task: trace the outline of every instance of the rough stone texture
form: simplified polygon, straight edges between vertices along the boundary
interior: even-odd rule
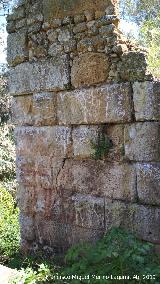
[[[136,174],[134,166],[129,164],[107,163],[104,161],[85,161],[67,160],[62,170],[57,179],[58,187],[62,189],[66,194],[70,192],[77,192],[83,194],[90,194],[94,196],[104,196],[108,198],[114,199],[127,200],[135,200],[136,196]]]
[[[160,120],[160,82],[149,82],[145,81],[147,82],[135,82],[133,85],[133,94],[135,113],[136,119],[137,121],[152,120]]]
[[[107,0],[94,1],[94,2],[91,0],[86,1],[82,0],[79,0],[75,2],[74,0],[65,0],[61,1],[57,0],[43,0],[43,9],[45,20],[48,21],[54,18],[65,18],[63,17],[73,15],[80,14],[87,10],[92,11],[104,11],[107,7],[111,7],[114,8],[114,5],[115,7],[117,1],[113,0]]]
[[[17,151],[17,155],[21,157],[25,156],[26,157],[33,159],[31,160],[36,160],[36,158],[39,155],[43,157],[50,155],[52,157],[64,158],[69,155],[71,146],[70,136],[71,138],[71,129],[67,127],[59,126],[55,126],[51,127],[47,126],[48,127],[19,127],[15,129],[16,145]],[[45,159],[44,162],[45,164]]]
[[[82,86],[88,86],[103,82],[107,80],[109,73],[109,68],[110,64],[107,56],[103,54],[93,53],[87,53],[83,55],[82,55],[74,60],[71,72],[71,81],[72,85],[76,88]]]
[[[120,62],[119,67],[118,67],[121,79],[125,81],[135,81],[139,80],[139,81],[143,80],[146,75],[147,69],[147,65],[145,55],[144,53],[136,52],[138,53],[134,52],[130,51],[132,52],[124,53],[124,55],[122,57],[122,62]]]
[[[22,0],[12,14],[8,16],[8,61],[11,67],[10,74],[10,92],[13,96],[12,113],[13,122],[16,126],[15,132],[17,160],[17,179],[19,186],[17,200],[20,208],[21,242],[23,253],[32,252],[36,253],[40,248],[48,255],[63,254],[66,249],[72,245],[84,241],[95,241],[99,238],[113,226],[121,226],[134,232],[142,238],[154,242],[159,242],[160,229],[160,196],[159,192],[160,182],[160,115],[160,83],[154,82],[147,70],[146,57],[146,50],[133,44],[124,37],[119,29],[119,21],[117,8],[118,0]]]
[[[158,122],[145,122],[143,123],[137,123],[129,125],[125,127],[125,155],[127,159],[135,161],[159,161],[160,159],[160,123]]]
[[[82,158],[89,158],[93,156],[94,152],[93,144],[97,143],[99,134],[100,134],[101,128],[97,126],[81,126],[74,128],[72,134],[73,144],[73,153],[74,157]]]
[[[140,201],[141,202],[145,204],[158,205],[160,205],[160,163],[145,163],[143,164],[138,164],[137,167],[137,185],[138,197]]]
[[[33,105],[34,123],[36,125],[47,125],[45,126],[53,125],[57,123],[57,97],[55,93],[51,93],[48,92],[44,93],[38,93],[34,95],[33,96]]]
[[[67,55],[54,60],[44,61],[37,63],[32,64],[27,62],[28,63],[23,63],[17,66],[10,71],[10,79],[9,83],[10,89],[10,93],[13,95],[23,94],[48,90],[50,91],[54,91],[66,89],[70,82],[69,73],[69,64]]]
[[[131,112],[132,108],[131,103],[131,90],[129,84],[122,84],[120,85],[116,84],[114,85],[105,85],[101,87],[73,91],[73,92],[60,93],[57,100],[58,108],[57,114],[60,124],[92,124],[105,123],[128,122],[131,120]]]
[[[10,34],[9,36],[8,34],[7,43],[8,47],[7,52],[7,59],[8,63],[12,66],[16,65],[25,61],[28,59],[27,39],[27,33],[25,29],[24,31],[22,31]],[[17,43],[18,41],[18,45]]]
[[[106,230],[108,231],[111,227],[115,226],[118,227],[122,227],[133,232],[137,233],[138,236],[143,239],[152,242],[158,242],[159,244],[160,238],[159,239],[160,233],[160,209],[152,207],[135,204],[131,205],[132,204],[128,204],[118,201],[113,201],[106,199],[105,203],[106,213]]]
[[[31,125],[44,126],[55,125],[57,122],[57,97],[55,93],[48,92],[44,93],[38,93],[33,95],[29,95],[13,97],[12,102],[12,120],[15,125]]]
[[[33,123],[33,99],[32,95],[25,95],[27,96],[23,96],[13,97],[12,100],[12,121],[14,124],[15,125],[32,125]]]

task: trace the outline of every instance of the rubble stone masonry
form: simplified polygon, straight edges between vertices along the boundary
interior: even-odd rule
[[[18,203],[20,208],[21,244],[23,252],[42,250],[53,253],[63,253],[70,246],[81,241],[94,241],[99,238],[113,226],[121,226],[136,233],[140,238],[156,243],[160,243],[160,83],[153,80],[152,75],[147,72],[146,50],[136,46],[126,39],[119,29],[118,6],[118,0],[21,0],[8,19],[8,62],[10,66],[10,74],[9,78],[10,92],[13,97],[12,113],[15,126],[16,149],[17,159]]]

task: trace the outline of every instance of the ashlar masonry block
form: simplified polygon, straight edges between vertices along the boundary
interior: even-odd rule
[[[39,155],[46,157],[44,156],[52,155],[52,157],[59,157],[64,158],[68,156],[70,151],[71,143],[71,129],[67,127],[59,126],[48,127],[50,126],[47,127],[17,127],[15,130],[16,143],[17,153],[18,156],[23,157],[33,158],[33,160],[36,160],[36,156]]]
[[[71,71],[71,81],[72,85],[76,88],[83,86],[87,86],[94,85],[98,83],[105,82],[107,79],[109,75],[110,66],[109,59],[105,54],[89,52],[81,55],[75,59],[74,59]]]
[[[139,122],[141,123],[136,123],[125,126],[125,157],[130,160],[133,161],[160,161],[160,123],[158,122],[145,122],[143,123]]]
[[[125,83],[123,84],[104,85],[101,87],[92,87],[88,89],[75,90],[75,91],[59,93],[57,99],[57,103],[58,107],[57,114],[59,124],[67,125],[72,124],[74,125],[79,124],[89,124],[112,123],[121,122],[123,123],[131,121],[132,111],[131,91],[130,84]]]
[[[34,92],[47,91],[54,91],[63,90],[67,88],[70,82],[69,67],[69,63],[68,56],[66,55],[56,59],[44,60],[39,62],[31,63],[27,62],[18,65],[10,71],[10,81],[9,79],[10,92],[12,95],[16,95],[29,94]]]
[[[77,160],[67,160],[61,172],[58,177],[57,182],[58,188],[62,190],[67,193],[76,192],[82,194],[89,194],[93,196],[104,196],[110,199],[125,200],[133,201],[136,200],[136,172],[134,166],[126,163],[122,164],[116,163],[107,163],[104,161],[85,160],[81,161]]]
[[[28,49],[27,46],[27,33],[26,29],[22,29],[21,31],[17,31],[16,33],[12,33],[8,35],[7,42],[8,47],[7,52],[7,60],[10,65],[10,66],[14,66],[23,62],[27,60],[29,55]]]
[[[22,126],[26,125],[45,126],[56,125],[57,123],[57,98],[56,93],[50,92],[43,92],[41,93],[37,93],[33,95],[30,95],[16,96],[12,98],[12,120],[14,124],[15,125]]]
[[[105,215],[106,223],[106,231],[107,231],[112,227],[120,227],[125,228],[125,229],[135,233],[141,238],[144,240],[152,242],[158,242],[159,244],[160,238],[160,210],[159,208],[141,205],[135,204],[127,204],[123,202],[119,201],[113,201],[106,199],[105,203],[105,207],[106,217]]]
[[[141,164],[139,162],[137,165],[137,185],[138,197],[140,202],[145,204],[156,205],[160,205],[160,163],[145,163]]]
[[[151,82],[147,81],[145,82],[135,82],[133,85],[133,96],[135,112],[136,119],[137,121],[152,120],[160,120],[160,82]]]

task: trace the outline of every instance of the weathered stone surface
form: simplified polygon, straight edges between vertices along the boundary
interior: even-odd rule
[[[56,107],[57,97],[55,93],[48,92],[44,93],[38,93],[33,95],[29,95],[13,97],[12,102],[12,120],[15,125],[33,125],[42,126],[47,125],[45,126],[55,125],[57,122],[57,109]]]
[[[20,213],[19,222],[20,220],[20,226],[21,238],[29,241],[33,241],[35,238],[34,221],[33,217],[25,215],[26,214]]]
[[[32,95],[25,95],[27,96],[23,96],[13,97],[12,100],[12,121],[14,125],[32,125],[33,123],[33,99]]]
[[[75,128],[74,128],[72,132],[73,148],[73,153],[74,157],[82,158],[87,158],[91,157],[94,153],[93,142],[94,144],[98,141],[98,137],[101,131],[101,127],[95,126],[80,126]]]
[[[45,156],[38,154],[35,158],[32,152],[32,157],[28,158],[26,157],[24,152],[23,156],[22,154],[17,155],[16,167],[16,171],[17,181],[20,186],[20,194],[21,198],[20,203],[24,202],[22,206],[20,206],[22,210],[26,212],[26,207],[31,211],[27,211],[28,212],[35,212],[36,210],[34,207],[33,209],[32,202],[34,205],[36,193],[34,193],[34,191],[36,192],[36,189],[41,190],[52,190],[56,189],[57,177],[60,171],[63,166],[64,161],[63,158],[59,157],[54,157],[52,156],[53,155],[48,153],[48,156]],[[30,201],[27,206],[27,204],[25,199],[23,199],[22,193],[29,198],[30,198]],[[48,193],[46,191],[46,193],[44,195]],[[40,192],[39,195],[40,197]]]
[[[13,95],[23,94],[42,91],[55,91],[62,90],[67,88],[70,82],[69,69],[69,61],[67,56],[64,56],[53,60],[49,60],[43,61],[36,63],[23,63],[10,70],[10,81],[9,79],[10,93]]]
[[[160,120],[160,82],[151,82],[147,81],[145,82],[135,82],[133,85],[133,94],[135,113],[136,119],[137,121],[150,120]]]
[[[91,160],[85,161],[67,160],[65,164],[58,177],[57,181],[58,186],[64,193],[68,194],[72,192],[75,192],[83,194],[90,194],[94,196],[104,196],[111,199],[130,200],[135,200],[136,196],[136,175],[135,168],[129,164],[107,163],[103,161],[97,161]]]
[[[35,219],[36,224],[35,231],[37,243],[38,244],[44,247],[44,246],[48,246],[51,250],[52,254],[55,253],[63,253],[72,245],[79,244],[77,243],[84,242],[94,242],[104,235],[104,230],[99,230],[101,229],[96,230],[92,228],[85,228],[77,226],[74,226],[70,224],[63,224],[63,226],[60,222],[56,222],[53,220],[47,220],[46,218],[46,222],[42,219],[40,219],[37,215]]]
[[[34,95],[33,96],[33,106],[34,124],[37,125],[45,125],[47,126],[56,124],[57,120],[57,97],[55,93],[47,92],[49,93],[38,93]]]
[[[113,146],[111,148],[109,151],[108,155],[105,158],[109,161],[119,161],[123,160],[125,155],[124,142],[124,125],[107,125],[104,130],[104,132],[111,141]]]
[[[131,114],[132,110],[131,101],[131,89],[129,84],[115,84],[113,85],[105,85],[101,87],[86,89],[78,90],[70,92],[64,92],[59,94],[57,100],[58,109],[57,113],[60,124],[92,124],[122,122],[127,122],[131,121]]]
[[[90,195],[74,194],[67,198],[64,197],[65,193],[64,194],[62,190],[61,192],[61,196],[56,199],[51,207],[52,220],[59,222],[59,219],[62,224],[71,224],[75,226],[76,225],[80,227],[89,228],[100,229],[104,229],[104,198],[100,198],[94,197]]]
[[[73,64],[71,71],[71,82],[72,84],[75,88],[83,86],[88,86],[103,82],[104,82],[108,79],[110,65],[108,57],[104,54],[94,53],[89,52],[91,53],[86,53],[79,56],[78,58],[74,59]]]
[[[10,66],[14,66],[27,60],[28,59],[28,55],[27,42],[26,30],[24,29],[25,30],[21,31],[8,35],[7,42],[8,49],[7,50],[7,59],[8,63]]]
[[[48,21],[52,19],[53,18],[63,18],[67,16],[71,16],[79,14],[81,14],[85,11],[87,10],[92,11],[104,11],[109,6],[113,7],[117,5],[117,1],[113,0],[103,0],[97,1],[87,0],[89,1],[81,0],[76,1],[72,0],[65,0],[61,1],[57,0],[43,0],[43,11],[45,20]]]
[[[127,159],[137,161],[159,161],[160,159],[160,123],[158,122],[146,122],[144,123],[137,123],[129,125],[125,127],[125,155]]]
[[[17,155],[19,156],[31,158],[36,161],[36,157],[39,155],[44,157],[45,156],[51,155],[51,157],[65,158],[65,157],[69,155],[71,149],[71,143],[70,139],[71,135],[71,129],[67,127],[59,126],[55,126],[51,127],[50,126],[46,127],[17,127],[15,130],[15,134],[17,151]]]
[[[148,241],[155,242],[159,242],[160,240],[160,210],[159,208],[143,206],[144,205],[132,204],[132,205],[117,201],[111,201],[107,199],[106,199],[105,203],[106,213],[106,228],[107,232],[111,227],[122,227],[135,233],[141,238]]]
[[[144,53],[137,52],[131,51],[127,53],[124,53],[122,57],[122,62],[119,63],[119,67],[120,78],[125,81],[141,81],[145,79],[146,77],[146,73],[147,65],[145,55]]]
[[[160,163],[146,163],[144,164],[138,164],[137,167],[137,187],[138,195],[140,202],[145,203],[143,204],[160,205]]]

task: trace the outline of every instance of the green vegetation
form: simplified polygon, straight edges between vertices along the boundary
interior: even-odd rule
[[[2,263],[8,260],[9,259],[18,252],[19,248],[20,236],[19,232],[18,213],[15,202],[12,196],[7,190],[0,188],[0,262]]]
[[[37,264],[35,260],[33,265],[21,270],[21,275],[12,284],[17,284],[21,281],[20,283],[27,284],[60,283],[68,283],[76,284],[83,283],[90,284],[95,283],[99,284],[108,283],[106,284],[115,283],[113,284],[122,283],[128,283],[127,280],[120,280],[115,278],[118,276],[129,276],[130,278],[129,283],[136,284],[134,283],[143,284],[149,283],[160,284],[160,268],[159,259],[154,252],[151,244],[138,240],[134,235],[126,232],[119,228],[113,228],[100,240],[93,244],[88,244],[86,243],[77,245],[71,248],[67,253],[64,260],[65,260],[63,267],[56,267],[54,260],[48,264],[44,262],[45,263]],[[71,275],[76,276],[77,279],[72,279]],[[112,275],[113,279],[109,279]],[[107,275],[109,278],[105,279]]]
[[[91,144],[93,148],[94,152],[93,157],[95,160],[102,159],[106,157],[113,146],[113,144],[111,140],[108,136],[103,133],[102,133],[98,139],[98,141],[99,142],[95,143],[92,141],[91,140]]]
[[[155,75],[155,76],[160,78],[160,44],[159,46],[160,38],[160,11],[159,0],[152,0],[148,1],[144,0],[122,0],[120,1],[121,13],[121,17],[136,23],[139,27],[139,35],[137,40],[139,44],[140,44],[148,48],[149,53],[148,58],[148,63],[150,71]]]

